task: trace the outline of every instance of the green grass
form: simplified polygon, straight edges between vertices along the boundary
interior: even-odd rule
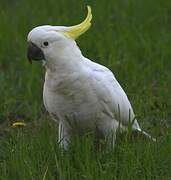
[[[18,1],[1,0],[0,7],[0,125],[0,180],[61,179],[86,179],[90,180],[117,179],[171,179],[171,97],[170,93],[171,87],[171,76],[170,72],[171,66],[171,0],[146,0],[142,1],[128,0],[107,0],[92,1],[88,0],[84,1],[51,0],[47,1],[43,0],[31,1],[17,0]],[[57,140],[57,124],[53,122],[45,111],[43,106],[42,95],[42,89],[44,78],[44,70],[40,63],[33,63],[32,67],[27,61],[26,56],[27,43],[26,38],[28,33],[33,27],[44,24],[61,25],[73,25],[79,23],[86,16],[86,4],[92,5],[93,15],[93,24],[90,30],[77,41],[84,55],[100,63],[105,65],[111,69],[128,95],[137,116],[138,116],[141,127],[147,131],[158,139],[157,143],[153,143],[139,138],[132,140],[118,137],[115,149],[109,152],[106,147],[96,151],[93,142],[93,136],[79,138],[75,138],[68,152],[64,152],[58,147]],[[16,129],[11,128],[11,123],[19,119],[23,120],[27,123],[27,127]]]

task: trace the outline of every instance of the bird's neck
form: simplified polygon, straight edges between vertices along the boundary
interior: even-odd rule
[[[77,71],[81,68],[81,62],[83,59],[84,58],[80,50],[77,46],[72,47],[67,47],[63,49],[62,48],[60,52],[56,52],[54,56],[49,58],[47,62],[46,64],[45,62],[46,71],[47,73],[52,75],[54,74],[55,76],[68,75]]]
[[[64,49],[66,50],[62,52],[60,52],[60,57],[58,53],[58,55],[56,55],[55,59],[53,58],[48,62],[54,62],[52,63],[46,63],[45,67],[46,67],[45,83],[45,87],[49,89],[49,91],[55,92],[59,91],[57,92],[65,93],[64,90],[65,89],[67,90],[71,88],[71,86],[74,86],[74,82],[79,78],[77,77],[81,77],[83,73],[82,74],[83,70],[82,61],[84,61],[84,58],[80,50],[78,49],[73,49],[72,51],[68,49]]]

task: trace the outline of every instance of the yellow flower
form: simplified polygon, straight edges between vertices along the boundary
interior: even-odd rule
[[[26,123],[19,121],[18,122],[14,122],[12,125],[13,128],[19,127],[23,127],[26,126]]]

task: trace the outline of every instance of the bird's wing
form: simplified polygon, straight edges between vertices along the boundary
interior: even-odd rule
[[[88,59],[84,59],[84,65],[89,69],[91,81],[93,85],[93,87],[103,107],[103,110],[114,118],[122,123],[122,125],[127,126],[132,121],[134,121],[132,125],[133,130],[134,129],[140,129],[139,125],[136,119],[131,105],[126,94],[116,79],[113,73],[107,68],[106,67],[99,64],[93,62]]]

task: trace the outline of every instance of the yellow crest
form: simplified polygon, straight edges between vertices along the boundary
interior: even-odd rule
[[[76,39],[90,28],[91,24],[92,17],[91,8],[90,6],[87,6],[88,12],[86,19],[81,23],[77,25],[73,26],[67,28],[66,31],[63,32],[64,35],[70,38],[75,39]]]

